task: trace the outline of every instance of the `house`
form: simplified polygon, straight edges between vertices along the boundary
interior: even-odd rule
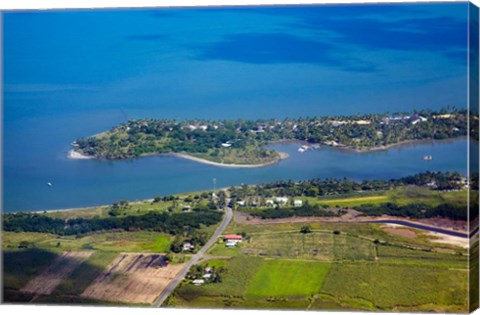
[[[426,122],[428,119],[419,115],[415,114],[416,115],[413,115],[410,119],[411,124],[414,125],[415,125],[420,122]]]
[[[266,205],[269,206],[273,206],[274,205],[274,201],[272,200],[266,200]]]
[[[294,200],[294,205],[295,207],[299,207],[302,206],[303,203],[302,200]]]
[[[246,205],[245,201],[239,200],[241,201],[237,201],[237,203],[238,205],[243,207],[244,206]]]
[[[184,206],[182,210],[185,212],[187,212],[191,210],[191,206]]]
[[[428,183],[427,182],[426,186],[432,189],[433,189],[437,188],[437,184],[433,181]]]
[[[189,124],[191,125],[186,125],[184,128],[189,130],[192,131],[196,130],[197,128],[196,126]]]
[[[223,238],[225,242],[236,242],[234,243],[241,242],[243,238],[243,236],[242,235],[232,234],[227,234],[229,235],[224,235],[224,237]]]
[[[275,199],[277,203],[282,204],[286,204],[288,201],[289,200],[288,197],[276,197]]]
[[[206,279],[210,279],[212,276],[212,274],[211,273],[207,273],[203,275],[202,278]]]
[[[196,279],[192,281],[193,284],[197,286],[199,286],[205,283],[205,280],[203,279]]]
[[[186,242],[188,243],[184,243],[182,249],[184,251],[190,251],[194,249],[196,247],[190,243]]]

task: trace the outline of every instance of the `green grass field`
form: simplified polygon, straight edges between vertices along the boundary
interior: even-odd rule
[[[457,312],[466,310],[467,302],[467,270],[454,270],[445,268],[405,265],[396,265],[373,263],[349,263],[345,264],[333,264],[320,292],[334,296],[338,303],[356,308],[375,310],[394,310],[398,309],[409,310],[417,309],[418,310],[443,311]]]
[[[330,268],[330,263],[314,262],[287,260],[265,260],[262,266],[255,275],[246,292],[247,296],[277,297],[282,296],[301,296],[305,297],[318,292],[322,285],[326,275]]]

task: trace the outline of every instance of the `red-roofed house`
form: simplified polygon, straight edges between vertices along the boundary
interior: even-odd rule
[[[223,238],[225,242],[241,242],[243,238],[242,235],[230,234],[228,235],[224,235]]]

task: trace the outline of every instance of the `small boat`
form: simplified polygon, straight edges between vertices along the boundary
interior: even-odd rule
[[[52,185],[52,183],[51,182],[47,182],[47,186],[51,187]]]
[[[431,155],[426,155],[422,158],[424,159],[422,160],[429,161],[433,159]]]
[[[298,152],[301,152],[302,153],[306,151],[304,148],[300,147],[298,150]]]

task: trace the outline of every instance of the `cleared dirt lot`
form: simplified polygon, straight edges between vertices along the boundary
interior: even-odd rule
[[[100,300],[140,304],[150,304],[154,302],[156,297],[160,294],[182,268],[184,264],[166,264],[165,257],[159,254],[121,253],[93,282],[81,295],[82,297]]]
[[[55,288],[59,285],[62,280],[68,278],[71,273],[83,262],[91,256],[92,252],[64,252],[54,260],[52,264],[39,275],[27,283],[20,291],[27,293],[33,293],[39,295],[51,294]]]
[[[408,238],[416,238],[417,236],[418,235],[414,232],[410,230],[401,228],[393,227],[394,228],[390,227],[391,228],[385,228],[384,231],[389,233],[392,234],[402,236]]]

